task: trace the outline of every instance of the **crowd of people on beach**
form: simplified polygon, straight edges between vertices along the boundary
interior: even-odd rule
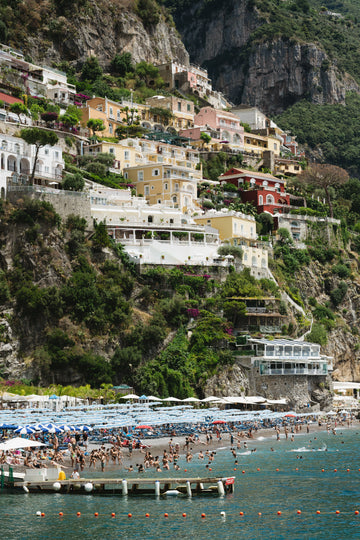
[[[246,430],[225,424],[213,426],[192,427],[193,432],[185,436],[182,442],[173,429],[169,426],[170,439],[165,449],[159,450],[159,441],[154,453],[151,448],[151,440],[141,440],[137,433],[132,435],[120,430],[98,430],[97,435],[77,432],[68,432],[60,434],[32,434],[29,439],[42,441],[48,445],[41,448],[0,452],[0,465],[6,464],[34,468],[41,468],[53,465],[72,469],[78,476],[86,469],[104,471],[108,468],[123,468],[129,472],[141,473],[153,468],[157,472],[173,470],[180,470],[180,457],[184,457],[185,465],[190,463],[194,458],[204,463],[205,467],[211,469],[216,455],[215,449],[221,444],[228,444],[236,465],[239,450],[251,453],[256,452],[256,447],[247,448],[249,441],[255,440],[259,427],[255,421]],[[295,417],[272,426],[278,442],[281,438],[294,443],[295,435],[305,430],[310,433],[310,421],[299,421]],[[336,427],[351,426],[355,418],[351,415],[345,418],[337,417],[317,420],[316,429],[326,428],[327,432],[336,435]],[[12,434],[3,429],[2,438],[7,438]],[[194,448],[200,445],[204,446],[196,452]],[[136,458],[133,463],[134,454]]]

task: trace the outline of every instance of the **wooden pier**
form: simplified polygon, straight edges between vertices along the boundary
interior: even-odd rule
[[[89,479],[85,478],[50,481],[30,481],[14,482],[13,487],[18,490],[20,489],[28,493],[54,493],[85,494],[135,496],[139,495],[172,496],[184,496],[191,497],[195,495],[223,495],[234,492],[234,477],[180,478],[142,478],[97,478]]]

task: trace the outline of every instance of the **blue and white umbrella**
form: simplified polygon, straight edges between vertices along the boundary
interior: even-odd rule
[[[28,426],[23,426],[25,427],[19,426],[14,432],[22,435],[23,434],[32,434],[36,432],[36,430],[34,427]]]

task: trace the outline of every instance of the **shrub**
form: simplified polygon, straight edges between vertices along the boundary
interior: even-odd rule
[[[340,264],[333,266],[332,271],[335,274],[344,279],[349,277],[351,273],[351,270],[345,265],[343,264]]]

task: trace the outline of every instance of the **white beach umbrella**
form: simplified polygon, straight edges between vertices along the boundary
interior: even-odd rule
[[[181,400],[175,397],[169,397],[162,400],[165,402],[181,402]]]
[[[200,399],[193,397],[189,397],[182,400],[184,402],[200,402]]]
[[[45,446],[47,446],[45,444],[37,441],[33,441],[28,439],[24,439],[19,437],[15,437],[17,438],[10,439],[4,443],[0,443],[0,450],[12,450],[22,448]]]

